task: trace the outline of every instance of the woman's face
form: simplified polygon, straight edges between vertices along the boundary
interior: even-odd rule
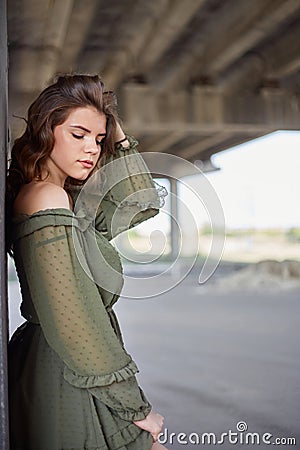
[[[52,151],[47,161],[47,167],[52,181],[63,186],[65,181],[68,176],[79,180],[85,180],[94,168],[99,158],[101,150],[101,141],[105,138],[106,132],[106,117],[104,113],[100,113],[92,107],[83,107],[72,110],[64,123],[55,127],[54,132],[55,143]]]

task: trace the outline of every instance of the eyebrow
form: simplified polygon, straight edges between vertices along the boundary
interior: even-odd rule
[[[73,128],[77,128],[82,130],[88,133],[92,133],[90,132],[92,131],[86,128],[81,125],[69,125]],[[106,136],[106,133],[98,133],[97,136]]]

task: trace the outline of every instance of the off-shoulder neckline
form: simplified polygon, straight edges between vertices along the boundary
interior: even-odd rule
[[[19,213],[14,216],[12,220],[14,229],[14,240],[18,239],[33,233],[35,231],[48,226],[57,226],[61,225],[66,226],[71,226],[77,228],[81,231],[86,231],[91,224],[91,220],[87,219],[85,211],[81,209],[75,213],[70,209],[61,207],[63,208],[50,208],[34,212],[33,214]]]
[[[39,210],[31,214],[23,213],[18,213],[13,215],[12,220],[15,224],[16,223],[22,222],[32,218],[35,217],[46,215],[62,215],[60,214],[66,215],[75,216],[75,212],[70,209],[63,207],[59,207],[57,208],[47,208]]]

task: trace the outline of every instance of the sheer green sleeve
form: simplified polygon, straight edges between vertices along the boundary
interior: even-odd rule
[[[79,195],[77,195],[75,204],[77,211],[81,209],[93,216],[96,229],[105,235],[109,240],[115,237],[120,233],[129,229],[158,214],[160,209],[164,204],[164,198],[167,194],[166,189],[154,180],[142,156],[137,149],[139,141],[128,135],[129,147],[123,147],[122,144],[117,144],[115,149],[116,153],[105,158],[102,162],[102,167],[82,189]]]
[[[130,421],[144,419],[151,410],[151,406],[138,385],[135,375],[138,369],[131,357],[126,351],[112,324],[110,314],[97,286],[84,268],[85,263],[76,249],[76,237],[77,235],[79,248],[83,241],[83,232],[79,229],[74,230],[71,217],[67,214],[63,221],[61,217],[55,215],[45,222],[46,212],[32,218],[29,225],[33,226],[15,245],[16,260],[20,253],[29,293],[40,324],[48,343],[64,362],[64,379],[78,388],[88,389],[93,395],[113,409],[122,418]],[[106,238],[102,236],[105,256],[105,242],[111,247]],[[101,272],[101,266],[97,269]]]

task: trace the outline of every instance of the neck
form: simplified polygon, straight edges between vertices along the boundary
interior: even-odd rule
[[[41,180],[49,182],[58,186],[64,188],[65,183],[66,179],[67,178],[65,174],[60,171],[57,167],[53,165],[52,161],[50,160],[47,165],[46,169],[42,172],[42,174],[41,178],[36,181],[41,181]]]

